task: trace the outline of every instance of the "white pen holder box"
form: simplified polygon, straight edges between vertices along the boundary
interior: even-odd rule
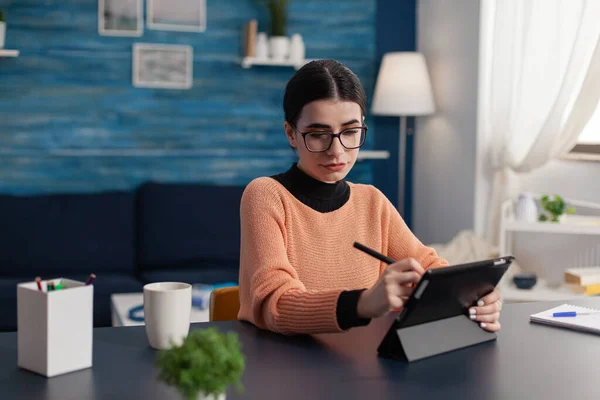
[[[90,367],[92,366],[93,312],[93,285],[86,285],[82,282],[60,278],[42,281],[42,292],[35,281],[17,285],[18,366],[45,376],[50,377]],[[47,292],[47,282],[62,283],[63,289]]]

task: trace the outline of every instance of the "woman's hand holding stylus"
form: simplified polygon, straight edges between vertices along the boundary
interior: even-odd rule
[[[376,318],[384,315],[392,310],[402,307],[408,299],[414,290],[416,283],[418,283],[425,271],[421,265],[415,260],[408,258],[388,265],[375,284],[370,288],[362,292],[358,302],[357,309],[359,317],[364,318]]]

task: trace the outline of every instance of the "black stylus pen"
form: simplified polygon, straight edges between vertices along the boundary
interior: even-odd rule
[[[374,257],[375,258],[379,259],[379,260],[388,264],[392,264],[396,262],[397,261],[384,255],[376,251],[357,242],[354,242],[354,247]]]

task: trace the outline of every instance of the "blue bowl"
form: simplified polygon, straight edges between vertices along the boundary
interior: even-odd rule
[[[517,288],[522,289],[529,289],[533,288],[536,284],[537,282],[537,278],[536,274],[532,273],[521,273],[517,274],[513,277],[513,281],[517,287]]]

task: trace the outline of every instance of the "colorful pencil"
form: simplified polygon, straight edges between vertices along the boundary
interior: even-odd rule
[[[89,285],[93,283],[96,278],[96,275],[92,273],[89,278],[86,283],[86,285]]]

